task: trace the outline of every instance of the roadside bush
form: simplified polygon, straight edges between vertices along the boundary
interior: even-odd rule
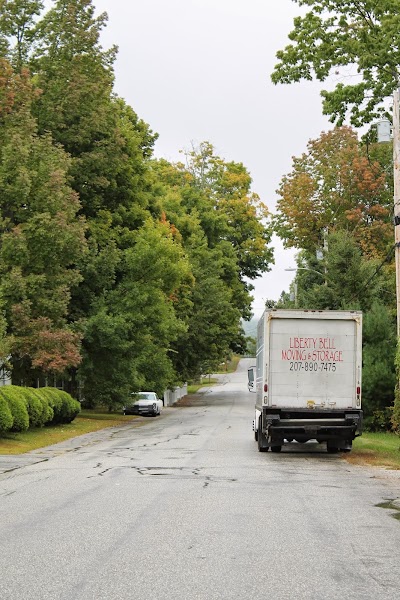
[[[394,432],[400,434],[400,391],[397,384],[396,388],[395,397],[395,401],[391,418],[391,422],[392,428]]]
[[[7,402],[13,418],[13,423],[11,429],[14,432],[19,432],[26,431],[29,427],[29,418],[27,406],[23,396],[22,389],[17,386],[7,386],[9,385],[0,387],[0,394]]]
[[[62,412],[62,400],[54,393],[57,391],[55,388],[46,387],[40,388],[38,390],[41,396],[42,396],[47,400],[49,405],[53,411],[53,418],[46,424],[54,424],[61,423],[60,416]]]
[[[390,430],[391,426],[392,408],[386,408],[384,409],[376,410],[370,415],[367,414],[363,421],[363,426],[365,430],[372,432],[385,432]]]
[[[52,420],[53,413],[49,406],[47,399],[40,396],[35,388],[31,388],[12,385],[3,386],[3,387],[0,391],[7,400],[10,401],[10,399],[23,402],[26,411],[28,415],[28,427],[42,427],[47,422]],[[20,432],[26,430],[25,426],[23,429],[18,429]],[[15,431],[15,422],[12,429]],[[25,417],[22,418],[25,422]]]
[[[42,425],[42,420],[43,408],[41,403],[39,399],[34,395],[29,393],[28,388],[21,388],[22,393],[26,404],[29,416],[30,426],[33,427],[37,427]]]
[[[81,408],[80,403],[69,395],[68,393],[61,390],[57,390],[63,402],[63,409],[62,413],[63,423],[69,423],[73,421],[80,412]]]
[[[0,433],[4,433],[12,429],[13,423],[13,417],[8,404],[4,397],[0,395]]]
[[[53,411],[53,417],[51,424],[64,424],[72,422],[79,413],[81,409],[79,402],[73,398],[68,393],[58,389],[49,387],[40,388],[40,392],[48,401],[49,405]]]
[[[26,388],[28,402],[32,412],[32,417],[35,416],[34,423],[32,418],[31,426],[41,427],[52,421],[54,416],[54,412],[49,403],[48,398],[41,394],[41,390],[36,388]]]
[[[0,432],[13,431],[25,431],[30,427],[41,427],[48,424],[66,424],[72,422],[81,410],[80,403],[64,391],[49,387],[43,388],[30,388],[11,385],[0,387]]]
[[[397,341],[397,346],[395,359],[396,377],[395,397],[394,404],[392,411],[391,422],[392,428],[395,433],[400,434],[400,391],[399,387],[400,369],[400,336]]]
[[[383,305],[375,303],[365,315],[363,322],[363,341],[362,406],[364,414],[364,426],[371,431],[381,431],[390,430],[391,411],[393,406],[396,379],[395,366],[396,328],[389,310]]]

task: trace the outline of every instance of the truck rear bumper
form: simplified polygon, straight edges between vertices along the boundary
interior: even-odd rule
[[[314,439],[320,442],[337,442],[338,447],[343,442],[350,442],[362,433],[362,410],[336,411],[304,411],[298,410],[291,412],[287,410],[277,411],[265,406],[262,415],[263,432],[268,441],[268,445],[272,446],[282,444],[284,440],[304,442]]]
[[[292,441],[295,440],[304,442],[315,438],[318,442],[322,442],[338,440],[347,440],[352,441],[358,434],[355,426],[337,425],[314,425],[292,426],[285,425],[283,426],[271,426],[268,428],[268,432],[271,437],[276,440],[278,438],[282,440]]]

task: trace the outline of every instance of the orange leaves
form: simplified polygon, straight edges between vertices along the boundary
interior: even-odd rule
[[[308,152],[297,158],[293,158],[293,171],[282,179],[278,193],[280,197],[277,203],[278,213],[275,220],[277,233],[284,239],[286,245],[313,251],[321,244],[322,232],[326,230],[332,231],[351,230],[364,252],[368,254],[382,253],[391,237],[389,211],[391,198],[386,179],[384,167],[376,161],[371,161],[358,141],[356,133],[350,127],[338,127],[309,142]]]
[[[26,69],[22,69],[19,74],[15,73],[10,63],[5,59],[0,57],[0,118],[30,104],[31,101],[40,94],[40,90],[34,90],[30,78],[30,74]]]
[[[0,57],[0,117],[7,113],[11,112],[14,103],[15,95],[15,90],[13,84],[13,71],[11,65],[4,59]]]
[[[80,351],[81,335],[72,331],[55,327],[51,319],[44,317],[34,319],[30,317],[29,303],[22,303],[12,307],[13,318],[16,331],[16,335],[13,339],[12,353],[21,357],[30,357],[32,366],[40,369],[47,373],[63,373],[69,368],[78,366],[81,361]]]

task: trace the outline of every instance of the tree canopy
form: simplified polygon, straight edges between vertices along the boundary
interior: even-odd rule
[[[301,156],[293,158],[292,171],[283,177],[278,190],[277,213],[275,219],[276,231],[287,247],[295,247],[315,251],[324,246],[324,236],[329,232],[344,230],[352,234],[365,255],[371,257],[385,257],[393,239],[392,208],[392,179],[387,177],[388,156],[385,160],[372,157],[373,153],[358,141],[357,133],[349,127],[337,127],[331,131],[322,134],[318,139],[309,141],[306,152]]]
[[[49,9],[39,0],[0,0],[0,351],[3,357],[10,352],[14,381],[31,385],[49,375],[62,377],[70,390],[92,405],[99,401],[111,408],[124,402],[129,393],[145,387],[161,393],[165,388],[214,366],[245,344],[240,319],[251,316],[251,280],[269,269],[273,259],[268,211],[251,187],[251,176],[243,164],[218,158],[210,141],[186,154],[186,165],[153,159],[153,148],[157,135],[114,90],[114,63],[117,48],[103,49],[100,36],[107,22],[107,14],[97,15],[92,0],[54,0]]]
[[[324,114],[329,115],[332,122],[341,126],[349,116],[351,124],[357,127],[370,122],[387,110],[385,101],[399,85],[400,63],[400,0],[315,0],[294,0],[301,7],[310,8],[305,14],[294,19],[294,27],[288,36],[291,43],[277,53],[278,62],[272,75],[272,82],[277,83],[291,83],[303,80],[336,81],[334,89],[322,91]],[[352,69],[351,84],[347,82],[348,69]]]

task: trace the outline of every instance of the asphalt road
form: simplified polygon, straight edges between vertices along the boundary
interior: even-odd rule
[[[351,466],[342,457],[328,454],[322,447],[311,444],[286,446],[281,454],[259,453],[251,430],[254,396],[246,391],[247,362],[243,360],[237,373],[222,377],[220,383],[184,406],[165,409],[160,418],[141,418],[142,427],[127,426],[81,437],[13,460],[0,456],[0,600],[229,600],[238,599],[299,600],[398,600],[400,596],[400,520],[394,518],[399,512],[377,506],[400,498],[400,472]]]

